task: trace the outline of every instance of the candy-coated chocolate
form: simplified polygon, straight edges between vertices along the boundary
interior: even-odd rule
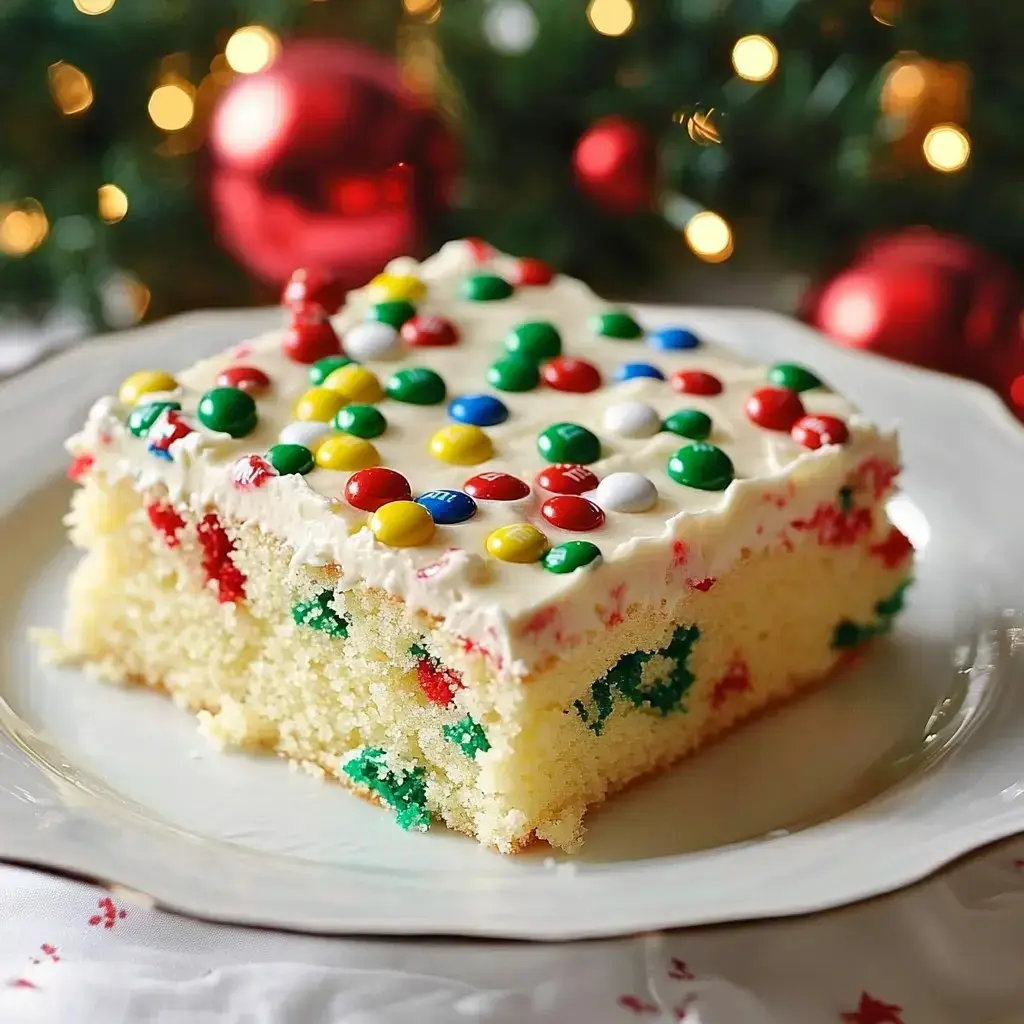
[[[518,260],[512,275],[513,282],[518,286],[542,286],[550,284],[555,275],[554,270],[545,261],[535,258],[525,257]]]
[[[504,344],[509,353],[527,358],[539,362],[559,356],[562,351],[562,338],[556,326],[549,321],[526,321],[513,328],[505,338]]]
[[[152,426],[165,410],[177,410],[181,408],[180,403],[173,401],[155,401],[136,406],[129,415],[127,422],[128,429],[135,437],[144,437]]]
[[[398,358],[403,354],[398,331],[388,323],[376,320],[369,320],[356,324],[349,328],[344,337],[345,352],[355,361],[390,360]]]
[[[279,443],[268,450],[266,457],[273,469],[280,475],[303,475],[311,471],[315,465],[313,454],[308,448],[300,444],[284,443]]]
[[[451,525],[462,523],[473,517],[477,510],[477,504],[469,495],[462,491],[450,489],[437,489],[425,493],[416,498],[416,502],[427,508],[436,524]]]
[[[282,342],[282,350],[287,358],[295,362],[309,365],[331,356],[342,354],[341,343],[330,321],[324,317],[318,306],[311,310],[303,309],[296,312]]]
[[[547,549],[548,543],[544,534],[529,523],[521,522],[500,527],[489,534],[485,542],[486,550],[494,557],[504,562],[527,564],[539,561]]]
[[[308,379],[311,386],[321,386],[333,371],[354,362],[349,357],[342,355],[334,355],[319,360],[310,366],[308,373]]]
[[[410,500],[397,500],[381,506],[371,516],[369,526],[376,539],[386,545],[393,547],[416,547],[429,543],[435,532],[434,522],[428,510],[423,506]]]
[[[555,527],[566,531],[585,532],[599,528],[604,523],[605,513],[597,504],[581,496],[575,495],[555,495],[545,500],[541,507],[541,514],[545,520]]]
[[[841,445],[849,440],[849,431],[845,421],[833,416],[809,414],[802,417],[791,427],[791,435],[796,442],[809,449],[814,450],[826,445]]]
[[[723,391],[723,386],[720,380],[709,372],[697,370],[681,370],[674,373],[671,378],[671,384],[674,390],[681,393],[708,396],[717,395]]]
[[[329,374],[323,383],[323,387],[340,395],[344,404],[352,403],[373,404],[380,401],[384,396],[384,390],[375,374],[366,368],[353,363],[336,370]]]
[[[661,380],[665,379],[663,372],[657,367],[652,364],[644,362],[627,362],[618,367],[615,372],[614,379],[618,381],[624,381],[636,378],[647,378]]]
[[[317,421],[296,421],[287,424],[280,430],[278,437],[279,443],[301,445],[314,452],[322,441],[333,434],[328,423]]]
[[[529,484],[514,475],[502,472],[485,472],[467,479],[464,484],[465,491],[477,500],[504,501],[520,500],[530,495],[531,491]]]
[[[509,392],[523,392],[533,390],[540,382],[540,371],[536,362],[528,357],[509,355],[494,362],[487,371],[487,381],[496,389]]]
[[[585,393],[597,390],[601,387],[601,375],[599,370],[594,364],[582,359],[566,356],[559,356],[542,364],[541,373],[544,382],[550,387],[559,391],[574,393]]]
[[[323,268],[310,267],[296,269],[292,274],[284,289],[282,296],[282,304],[287,307],[294,308],[310,305],[319,306],[327,315],[332,315],[339,310],[344,300],[346,292],[344,285],[330,272]]]
[[[546,429],[539,435],[537,443],[539,454],[549,462],[589,464],[597,461],[601,454],[601,446],[599,438],[585,427],[572,423],[562,422],[554,424]]]
[[[248,394],[236,388],[228,387],[217,387],[205,393],[198,404],[197,417],[202,424],[211,430],[225,433],[237,438],[246,436],[255,429],[258,419],[257,407],[253,398]]]
[[[475,263],[484,263],[495,257],[495,250],[489,243],[482,239],[477,237],[467,237],[464,242],[470,253]]]
[[[536,481],[541,488],[554,493],[576,495],[592,490],[598,486],[598,477],[585,465],[571,464],[557,464],[546,467],[537,474]]]
[[[798,364],[786,363],[776,363],[769,368],[767,378],[770,383],[778,387],[787,388],[793,391],[801,392],[823,386],[821,380],[808,369]]]
[[[434,433],[429,444],[430,451],[437,459],[450,465],[467,466],[477,465],[493,457],[494,451],[491,439],[480,427],[467,424],[453,424],[444,427]]]
[[[413,275],[394,274],[385,272],[378,275],[371,280],[368,287],[369,296],[372,302],[378,303],[404,301],[412,303],[416,303],[426,296],[427,290],[425,283]]]
[[[121,383],[118,393],[119,400],[126,405],[135,405],[144,396],[150,394],[172,392],[179,386],[176,380],[170,373],[162,371],[139,371],[132,374]]]
[[[639,473],[627,471],[613,472],[601,480],[596,489],[594,496],[595,502],[607,511],[630,513],[644,512],[654,507],[658,499],[658,493],[655,484],[647,477]]]
[[[462,297],[467,300],[480,302],[487,301],[498,301],[510,297],[514,291],[514,286],[502,277],[495,274],[485,273],[476,273],[466,277],[462,283],[461,290]]]
[[[764,429],[789,432],[797,421],[804,416],[805,411],[798,393],[785,387],[763,387],[753,392],[747,399],[745,405],[746,415],[751,421]]]
[[[699,347],[701,343],[697,335],[689,329],[678,327],[663,327],[650,332],[647,337],[647,342],[652,347],[664,351],[670,351],[691,350]]]
[[[347,481],[345,487],[345,499],[354,507],[363,511],[374,512],[389,502],[404,501],[411,499],[411,488],[405,476],[391,469],[383,467],[374,467],[357,470]]]
[[[376,303],[370,307],[369,315],[371,319],[382,322],[396,329],[400,328],[416,314],[416,308],[412,303],[405,300],[396,300]]]
[[[446,385],[438,373],[426,367],[410,367],[396,372],[387,382],[386,389],[388,396],[397,401],[418,405],[434,405],[443,402],[446,396]]]
[[[618,339],[635,339],[641,337],[643,333],[643,329],[633,317],[626,312],[617,310],[599,314],[591,318],[589,325],[594,333],[601,336]]]
[[[507,420],[509,413],[504,403],[495,396],[487,394],[470,394],[456,397],[449,403],[448,412],[450,417],[459,422],[482,427],[497,425]]]
[[[713,424],[711,418],[705,412],[695,409],[683,409],[669,415],[662,424],[662,429],[688,439],[701,441],[705,440],[710,436]]]
[[[378,450],[368,441],[348,434],[336,434],[322,441],[315,453],[316,464],[321,468],[339,471],[352,471],[377,466],[380,461]]]
[[[556,574],[567,574],[591,564],[601,558],[599,547],[588,541],[578,541],[574,540],[563,543],[551,548],[543,557],[543,565],[546,570]]]
[[[734,479],[734,468],[731,460],[725,452],[716,446],[703,442],[697,442],[681,448],[669,459],[667,470],[669,476],[678,483],[701,490],[714,491],[725,490]]]
[[[293,414],[297,420],[330,423],[338,412],[345,404],[346,400],[344,396],[336,391],[325,387],[315,387],[307,390],[297,401],[293,410]]]
[[[258,395],[266,391],[270,386],[271,382],[267,374],[255,367],[240,365],[235,365],[225,369],[216,377],[216,385],[223,387],[231,387],[239,389],[253,395]]]
[[[611,434],[621,437],[634,438],[649,438],[661,431],[661,419],[657,411],[651,406],[641,401],[624,401],[610,405],[605,409],[602,420],[603,428]]]
[[[413,347],[445,347],[457,344],[459,337],[458,328],[450,319],[436,315],[417,315],[403,324],[401,330],[401,337],[406,344]]]
[[[373,439],[383,434],[387,428],[387,420],[381,411],[373,405],[361,404],[351,404],[341,409],[335,417],[334,424],[337,430],[365,439]]]

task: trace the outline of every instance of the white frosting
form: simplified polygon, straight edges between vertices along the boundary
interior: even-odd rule
[[[141,487],[164,484],[174,500],[201,511],[213,505],[227,516],[253,522],[293,547],[295,564],[340,565],[342,587],[371,585],[403,598],[410,607],[443,619],[443,628],[485,650],[502,669],[517,675],[581,642],[587,629],[607,628],[625,604],[672,602],[689,580],[720,574],[743,550],[776,544],[788,524],[834,496],[854,467],[871,457],[896,462],[896,441],[863,421],[844,398],[822,387],[801,395],[808,413],[839,415],[851,428],[847,445],[807,451],[785,434],[756,427],[743,412],[748,394],[766,383],[765,372],[707,341],[697,350],[661,352],[643,341],[596,337],[587,325],[592,316],[612,308],[578,281],[559,276],[549,286],[523,287],[507,300],[474,303],[458,296],[466,272],[512,273],[516,260],[498,254],[482,268],[466,243],[451,243],[422,265],[407,259],[393,261],[389,272],[417,274],[428,286],[427,296],[416,304],[420,313],[446,316],[458,326],[461,340],[455,346],[408,349],[364,362],[383,382],[403,366],[430,366],[445,380],[449,398],[468,393],[497,394],[509,409],[507,422],[487,428],[496,457],[476,467],[451,466],[431,456],[427,443],[436,430],[449,423],[447,404],[425,407],[385,399],[379,406],[389,422],[387,432],[373,440],[383,464],[406,475],[415,496],[436,488],[461,489],[466,478],[491,469],[512,473],[534,486],[530,498],[513,502],[480,502],[476,516],[458,525],[438,526],[432,543],[418,548],[388,548],[366,529],[367,515],[348,505],[342,492],[349,473],[318,469],[305,476],[275,477],[259,488],[241,488],[232,481],[235,464],[244,454],[263,453],[281,437],[300,438],[308,428],[291,427],[294,402],[308,387],[308,368],[284,357],[280,330],[181,372],[176,396],[195,432],[171,445],[172,462],[155,456],[125,428],[128,411],[111,397],[98,400],[83,431],[67,442],[71,451],[93,453],[98,470],[112,478],[130,477]],[[552,423],[569,420],[587,427],[602,438],[603,458],[590,467],[601,479],[616,471],[641,474],[655,485],[658,498],[646,511],[607,511],[605,525],[587,534],[554,529],[539,513],[547,493],[533,483],[545,463],[536,450],[537,435]],[[486,368],[505,353],[502,340],[512,327],[529,320],[551,320],[561,331],[565,352],[599,366],[605,386],[587,395],[553,391],[544,385],[525,393],[497,392],[486,383]],[[737,477],[725,492],[704,491],[679,485],[665,472],[669,456],[688,441],[666,431],[643,437],[647,430],[608,431],[607,423],[636,402],[663,417],[686,407],[709,413],[715,427],[709,440],[730,454]],[[195,420],[196,405],[225,366],[254,365],[270,376],[272,388],[257,397],[260,423],[252,434],[238,440],[208,431]],[[602,560],[572,574],[556,575],[537,565],[505,563],[486,554],[485,539],[497,526],[525,521],[537,526],[553,544],[585,539],[601,548]],[[709,397],[681,395],[667,381],[638,377],[616,384],[613,375],[622,362],[651,362],[668,378],[677,368],[709,371],[724,383],[723,393]],[[364,320],[371,297],[366,289],[352,293],[333,323],[341,337]]]

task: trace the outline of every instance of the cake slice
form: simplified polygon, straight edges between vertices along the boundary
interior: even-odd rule
[[[764,709],[817,684],[855,647],[890,628],[911,571],[911,547],[885,516],[898,468],[897,445],[803,366],[753,366],[681,326],[647,331],[630,315],[538,262],[502,256],[472,242],[453,242],[424,263],[397,260],[328,319],[325,283],[300,274],[286,293],[293,324],[177,373],[140,371],[95,405],[83,430],[69,441],[77,488],[69,518],[72,538],[86,552],[69,585],[64,640],[72,656],[114,679],[155,687],[198,714],[203,732],[219,744],[274,752],[375,799],[410,830],[441,822],[507,854],[539,838],[567,851],[581,842],[585,812],[634,780],[663,770]]]

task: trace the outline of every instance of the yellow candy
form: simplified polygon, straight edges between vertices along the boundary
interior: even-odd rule
[[[529,523],[516,523],[498,528],[489,534],[486,540],[486,549],[494,557],[503,561],[517,563],[532,563],[538,561],[548,548],[548,541],[543,533]]]
[[[354,364],[349,364],[331,372],[324,380],[323,387],[343,397],[345,404],[373,404],[379,402],[384,396],[384,391],[376,375],[364,367]]]
[[[120,401],[127,405],[135,405],[143,396],[153,393],[161,393],[173,391],[179,386],[176,380],[170,373],[162,371],[138,371],[128,377],[121,383],[118,394]]]
[[[392,547],[414,547],[424,545],[432,539],[435,528],[433,518],[425,507],[413,501],[401,500],[386,503],[370,517],[369,524],[371,530],[378,541]]]
[[[440,460],[451,465],[468,466],[476,465],[492,458],[494,451],[491,439],[481,428],[473,425],[453,424],[438,430],[432,437],[429,445],[431,453]]]
[[[314,387],[307,390],[298,400],[294,408],[294,415],[297,420],[330,423],[339,410],[346,404],[345,398],[336,392],[323,387]]]
[[[369,441],[347,434],[337,434],[326,439],[316,448],[315,461],[319,467],[332,470],[353,471],[379,465],[380,459],[378,451]]]
[[[415,302],[423,298],[426,294],[427,289],[423,281],[413,275],[402,275],[387,273],[382,273],[373,278],[369,285],[369,293],[371,301],[375,303],[394,301],[404,301]]]

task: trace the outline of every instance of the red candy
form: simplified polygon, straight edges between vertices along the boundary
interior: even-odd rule
[[[723,391],[723,386],[720,380],[713,375],[704,371],[694,370],[682,370],[674,373],[671,378],[671,386],[679,393],[707,396],[716,395]]]
[[[605,514],[601,508],[587,499],[576,495],[557,495],[546,500],[541,507],[541,514],[546,521],[557,528],[568,531],[583,532],[599,528],[605,522]]]
[[[174,548],[180,544],[179,533],[186,525],[185,521],[174,509],[170,504],[163,504],[159,502],[152,502],[146,506],[146,513],[153,528],[162,535],[168,547]]]
[[[352,506],[363,511],[375,512],[388,502],[411,499],[411,490],[409,482],[402,474],[384,467],[374,467],[357,471],[347,480],[345,487],[345,497]]]
[[[330,315],[338,312],[345,298],[345,290],[341,283],[328,271],[318,268],[300,268],[293,272],[284,290],[282,297],[282,305],[294,309],[314,303]]]
[[[169,453],[170,446],[176,441],[194,432],[192,427],[183,419],[179,410],[169,410],[159,418],[150,430],[148,436],[150,449]]]
[[[745,411],[751,421],[762,428],[779,431],[790,431],[805,414],[805,410],[797,392],[787,388],[775,387],[763,387],[751,393],[745,404]]]
[[[510,501],[524,498],[530,494],[530,486],[524,481],[510,474],[498,472],[485,472],[472,477],[464,482],[463,489],[473,498],[481,500],[502,501]]]
[[[545,468],[539,472],[536,478],[537,485],[548,491],[559,494],[578,495],[597,487],[599,481],[596,475],[587,467],[576,464],[555,464]]]
[[[475,261],[479,263],[485,262],[493,257],[494,253],[493,247],[485,241],[478,238],[472,237],[465,240],[466,244],[470,249],[472,255]]]
[[[455,345],[459,339],[458,329],[451,321],[443,317],[432,315],[417,315],[404,323],[400,331],[402,339],[410,346],[423,347],[435,347]]]
[[[265,391],[270,385],[270,378],[262,371],[254,367],[241,365],[229,367],[221,372],[216,379],[216,385],[220,387],[233,387],[252,395]]]
[[[809,449],[815,450],[825,445],[837,445],[845,443],[849,437],[849,432],[845,423],[840,418],[824,415],[806,415],[795,422],[791,429],[791,435],[796,442]]]
[[[601,388],[601,375],[597,367],[584,360],[566,356],[558,356],[544,363],[541,369],[541,374],[547,385],[562,392],[581,393],[591,392]]]
[[[291,361],[309,365],[329,356],[342,354],[341,343],[336,333],[320,307],[316,306],[306,306],[296,309],[291,325],[282,343],[283,352]]]
[[[217,587],[218,601],[223,604],[237,602],[245,598],[244,590],[246,578],[230,557],[235,546],[216,515],[211,513],[206,515],[198,524],[196,530],[202,553],[202,565],[208,582],[214,582]]]
[[[240,458],[235,464],[232,471],[232,483],[238,490],[248,490],[257,489],[261,487],[277,474],[269,462],[261,456],[253,454]]]
[[[94,455],[87,453],[83,453],[76,456],[67,470],[67,476],[69,480],[76,483],[80,482],[92,467],[95,461]]]
[[[540,259],[532,258],[522,258],[518,262],[512,276],[512,282],[518,286],[540,286],[550,284],[554,276],[554,271],[549,265]]]
[[[442,706],[446,707],[453,701],[456,690],[463,688],[464,683],[460,674],[456,671],[445,667],[428,656],[419,659],[416,664],[417,680],[422,691],[429,700]]]

